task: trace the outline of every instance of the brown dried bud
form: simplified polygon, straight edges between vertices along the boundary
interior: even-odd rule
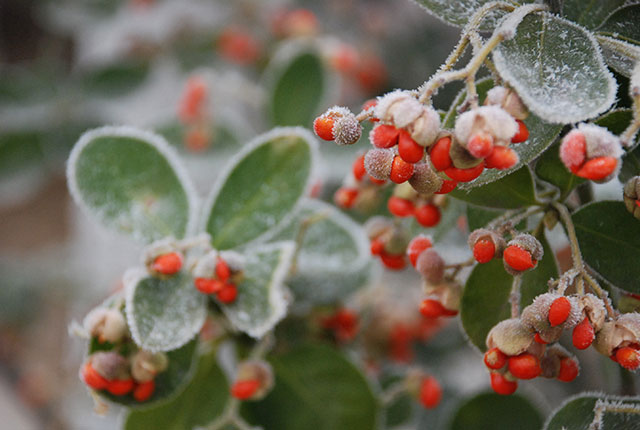
[[[135,354],[134,354],[131,360],[131,376],[139,383],[147,382],[154,379],[157,374],[162,372],[167,369],[169,363],[167,355],[163,352],[153,353],[144,350],[140,350]]]
[[[128,379],[130,377],[129,368],[129,363],[127,359],[116,352],[113,351],[103,352],[97,352],[88,357],[93,368],[102,376],[109,381],[117,379],[122,380]]]
[[[440,295],[440,301],[445,308],[452,311],[456,311],[460,309],[460,304],[462,293],[462,287],[458,282],[447,283],[447,288],[443,289]]]
[[[616,320],[605,322],[596,336],[594,343],[594,347],[601,353],[610,357],[615,349],[639,342],[640,336],[640,314],[635,312],[620,315]]]
[[[428,283],[433,284],[438,284],[443,280],[445,262],[434,248],[428,248],[421,253],[418,257],[416,267],[417,271],[421,274]]]
[[[336,118],[333,127],[333,134],[335,143],[339,145],[351,145],[356,143],[360,138],[362,134],[362,128],[359,122],[356,118],[354,114],[347,109],[343,108],[345,111],[342,116]]]
[[[623,195],[624,202],[627,209],[634,217],[640,220],[640,176],[634,176],[625,183]]]
[[[395,154],[393,150],[376,148],[368,151],[365,155],[365,168],[368,174],[374,178],[380,180],[388,180],[390,174],[393,161]]]
[[[506,242],[502,236],[491,230],[483,228],[475,230],[471,232],[468,238],[468,244],[471,250],[473,250],[475,245],[478,241],[483,239],[490,240],[494,245],[495,249],[495,253],[494,257],[500,258],[506,246]]]
[[[534,337],[532,333],[522,322],[519,318],[513,318],[502,321],[492,328],[487,337],[486,344],[489,349],[496,347],[505,354],[511,356],[517,355],[525,351],[531,346],[534,341]]]
[[[556,378],[559,374],[561,367],[561,360],[565,358],[572,358],[576,363],[578,362],[574,355],[570,354],[565,348],[558,344],[554,344],[546,348],[546,352],[541,360],[542,376],[546,378]]]
[[[457,168],[462,169],[466,169],[474,167],[484,162],[484,158],[477,158],[470,154],[466,147],[457,139],[452,136],[452,142],[449,153],[453,164]]]
[[[125,318],[119,310],[115,309],[110,309],[102,307],[98,307],[90,312],[85,319],[84,325],[86,329],[92,337],[98,338],[99,342],[103,342],[118,343],[128,335],[128,327]]]
[[[606,310],[603,300],[592,294],[586,294],[579,298],[580,306],[585,315],[587,316],[596,333],[602,328],[605,321],[606,314]]]
[[[444,181],[432,170],[430,163],[419,163],[414,165],[414,172],[412,177],[407,182],[412,186],[414,190],[421,194],[429,196],[440,190]]]

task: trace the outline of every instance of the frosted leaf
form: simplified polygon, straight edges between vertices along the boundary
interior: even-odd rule
[[[133,340],[142,348],[153,352],[174,350],[185,344],[196,335],[204,323],[206,315],[206,297],[197,291],[192,277],[182,271],[166,279],[162,279],[148,276],[146,270],[140,269],[132,269],[125,274],[126,315]]]
[[[615,38],[601,35],[596,35],[596,38],[600,45],[603,56],[608,66],[617,72],[629,78],[636,62],[640,61],[640,47]]]
[[[547,13],[537,13],[526,16],[518,27],[515,37],[499,45],[493,53],[495,64],[503,78],[513,87],[530,110],[545,121],[563,124],[577,122],[594,117],[608,109],[614,103],[617,86],[613,77],[606,68],[598,45],[593,36],[583,28],[571,22]]]
[[[237,284],[238,294],[233,304],[221,305],[223,311],[234,327],[256,338],[260,338],[277,324],[286,314],[288,302],[287,297],[287,291],[284,282],[289,273],[294,251],[294,242],[280,242],[266,245],[258,245],[248,248],[244,256],[243,279]]]
[[[600,25],[612,12],[629,0],[599,0],[595,1],[575,0],[564,0],[561,15],[567,19],[584,26],[589,29],[594,29]]]
[[[638,23],[640,20],[640,4],[637,3],[622,7],[614,11],[597,29],[599,34],[609,36],[636,44],[640,44],[640,27]]]
[[[568,398],[549,415],[543,429],[548,430],[581,430],[595,428],[602,430],[633,430],[640,427],[640,414],[638,408],[640,404],[640,397],[632,396],[621,397],[597,392],[583,392]],[[600,423],[600,427],[590,427],[593,422]]]

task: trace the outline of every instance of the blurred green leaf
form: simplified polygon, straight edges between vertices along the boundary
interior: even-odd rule
[[[536,203],[536,199],[533,181],[531,174],[527,166],[523,166],[518,170],[494,182],[469,190],[455,190],[449,193],[450,196],[478,206],[493,208],[512,209],[530,206]]]
[[[454,430],[483,430],[487,429],[496,430],[538,430],[544,424],[540,411],[525,398],[518,395],[503,396],[492,392],[486,392],[464,400],[454,414],[449,429]]]
[[[91,95],[106,97],[111,97],[125,94],[134,90],[142,84],[146,80],[151,68],[149,63],[141,61],[128,61],[117,64],[110,65],[94,70],[88,71],[81,79],[83,89]]]
[[[559,154],[559,144],[555,144],[545,151],[537,161],[535,167],[535,173],[537,177],[557,187],[561,193],[561,200],[567,197],[572,190],[586,180],[572,174],[565,166],[560,159]]]
[[[634,44],[640,44],[640,26],[637,25],[640,20],[640,4],[632,4],[616,9],[597,29],[598,33],[627,41]],[[622,5],[625,1],[619,0],[614,1],[607,1],[607,7],[610,8],[615,4]]]
[[[439,0],[416,0],[417,3],[421,5],[431,14],[449,24],[459,27],[463,27],[475,12],[484,5],[492,2],[492,0],[459,0],[455,1]],[[481,30],[488,31],[493,30],[496,26],[498,22],[506,13],[505,11],[494,11],[487,15],[480,27]],[[525,0],[518,2],[522,4],[531,3],[534,0]]]
[[[591,29],[598,27],[611,13],[624,4],[626,0],[593,0],[589,1],[579,0],[563,0],[562,16],[565,18]]]

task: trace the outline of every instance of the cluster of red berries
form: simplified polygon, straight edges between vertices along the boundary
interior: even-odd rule
[[[560,158],[564,164],[574,175],[597,182],[607,182],[616,176],[621,164],[620,159],[623,153],[619,138],[604,128],[593,124],[580,123],[577,128],[566,134],[562,140],[560,148]]]
[[[340,207],[347,209],[357,208],[365,211],[377,201],[378,191],[379,187],[387,182],[381,181],[374,178],[367,174],[364,165],[364,156],[362,155],[357,157],[352,166],[351,175],[347,176],[343,185],[334,193],[334,202]]]
[[[382,217],[371,217],[364,226],[371,243],[370,249],[373,256],[379,257],[384,266],[392,270],[401,270],[405,268],[407,264],[406,256],[405,254],[409,240],[405,231],[401,226],[396,224],[390,219]]]
[[[505,269],[509,273],[515,276],[520,274],[525,271],[535,268],[538,262],[543,256],[543,248],[540,242],[533,236],[529,234],[517,234],[507,243],[502,236],[493,230],[482,228],[473,231],[469,236],[468,241],[469,246],[473,253],[474,259],[479,263],[483,264],[489,262],[494,258],[498,258],[502,257]]]
[[[243,401],[252,400],[261,400],[271,390],[274,384],[273,372],[271,366],[266,362],[262,360],[253,360],[243,362],[238,365],[237,374],[234,382],[230,388],[230,394],[237,399]]]
[[[210,97],[208,85],[202,77],[198,76],[192,76],[187,81],[178,105],[178,112],[180,121],[185,125],[184,145],[191,151],[196,152],[202,151],[209,147],[211,141],[210,122],[208,105]]]
[[[320,324],[325,330],[330,331],[338,342],[343,343],[349,342],[354,339],[358,331],[359,321],[358,315],[354,311],[344,308],[337,309],[332,315],[321,318]]]
[[[446,201],[443,196],[425,196],[418,193],[408,184],[399,184],[394,189],[393,194],[387,202],[387,207],[390,213],[397,217],[414,217],[419,224],[424,227],[435,227],[439,222],[441,218],[441,213],[439,207],[443,205]]]
[[[237,296],[238,292],[236,284],[234,280],[237,278],[239,271],[232,270],[225,260],[219,256],[215,256],[215,266],[213,270],[208,272],[206,276],[199,276],[195,278],[194,283],[197,290],[204,294],[211,295],[215,294],[218,300],[222,303],[228,304],[234,302]]]

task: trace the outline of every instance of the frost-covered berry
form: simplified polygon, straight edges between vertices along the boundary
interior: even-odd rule
[[[502,146],[495,146],[490,155],[485,158],[485,168],[492,168],[502,170],[508,169],[516,165],[519,161],[519,157],[516,151],[511,148],[506,147]]]
[[[529,135],[529,131],[526,125],[523,121],[518,119],[519,120],[516,120],[518,124],[518,130],[516,134],[512,137],[511,142],[514,143],[519,143],[524,142],[528,139]]]
[[[525,325],[517,318],[513,318],[502,321],[491,329],[487,336],[486,347],[490,349],[495,347],[499,349],[505,354],[509,356],[515,356],[524,352],[530,347],[533,342],[533,335]]]
[[[399,135],[398,144],[398,154],[405,162],[410,163],[416,163],[422,160],[424,155],[425,151],[424,147],[420,145],[410,136],[408,132],[401,130]]]
[[[272,389],[274,382],[273,371],[270,365],[266,362],[262,360],[250,360],[239,364],[235,381],[231,387],[231,392],[232,396],[240,400],[257,400],[261,399]]]
[[[571,303],[567,297],[561,296],[554,300],[549,308],[548,319],[551,326],[554,327],[564,323],[570,315],[571,311]]]
[[[525,120],[529,115],[529,111],[515,91],[509,88],[502,86],[495,86],[488,91],[484,102],[485,105],[492,105],[499,106],[517,120]]]
[[[582,322],[575,326],[572,335],[572,341],[574,346],[578,349],[586,349],[591,345],[595,338],[595,332],[593,327],[587,317],[585,317]]]
[[[360,124],[353,113],[349,109],[342,107],[334,106],[319,117],[314,120],[313,128],[316,134],[324,140],[330,141],[333,140],[339,145],[350,145],[355,143],[361,138],[362,130]]]
[[[400,135],[400,130],[393,125],[383,124],[377,124],[372,130],[369,135],[369,138],[373,146],[380,148],[391,148],[398,144],[399,139]]]
[[[398,156],[394,156],[389,174],[389,179],[393,182],[399,184],[403,183],[410,179],[413,174],[414,170],[414,164],[408,163]]]
[[[503,254],[503,258],[505,270],[514,276],[532,268],[536,267],[537,263],[543,256],[543,249],[541,244],[534,236],[527,234],[519,234],[508,242]]]
[[[417,192],[424,195],[429,196],[441,190],[443,183],[443,179],[441,178],[434,172],[429,163],[418,163],[414,165],[414,172],[412,176],[408,181],[411,186]]]
[[[563,137],[560,149],[560,158],[567,169],[577,176],[599,182],[606,182],[615,177],[620,166],[620,158],[623,152],[619,138],[611,133],[605,128],[592,124],[580,123],[578,127]]]
[[[476,109],[473,109],[458,116],[455,127],[455,138],[464,147],[468,149],[468,143],[478,136],[491,137],[493,145],[508,146],[512,139],[518,131],[518,125],[515,119],[503,109],[497,106],[490,106],[482,106]]]
[[[99,343],[108,342],[114,344],[119,342],[125,338],[128,334],[128,327],[124,316],[120,310],[98,307],[90,312],[85,319],[84,326],[87,331],[92,337],[97,339]]]
[[[628,370],[633,371],[637,370],[640,365],[640,354],[639,347],[633,347],[627,346],[618,349],[615,354],[615,360],[623,367]]]
[[[181,253],[177,252],[173,252],[169,253],[160,255],[153,260],[152,266],[152,270],[158,273],[165,275],[172,275],[176,273],[181,269],[183,262],[183,258]]]
[[[452,162],[450,154],[450,150],[452,141],[450,136],[446,136],[437,140],[435,144],[430,148],[429,156],[432,164],[434,168],[438,171],[443,171],[448,168],[452,166]]]
[[[432,247],[432,241],[430,237],[423,235],[418,235],[412,239],[409,243],[407,247],[407,255],[412,265],[412,266],[416,267],[417,260],[420,254],[427,249]]]
[[[484,162],[477,165],[478,166],[463,169],[451,166],[443,171],[451,180],[458,182],[470,182],[479,177],[482,173],[484,169]]]
[[[373,149],[366,152],[364,161],[366,170],[371,177],[380,180],[385,180],[389,179],[395,155],[393,151],[388,149]]]
[[[432,247],[426,249],[422,252],[419,255],[416,262],[416,269],[429,284],[438,284],[443,280],[445,262],[436,250]]]
[[[474,259],[480,263],[486,263],[495,257],[501,256],[506,244],[503,238],[499,235],[491,230],[482,228],[474,230],[469,236],[468,240],[468,244],[474,255]]]

